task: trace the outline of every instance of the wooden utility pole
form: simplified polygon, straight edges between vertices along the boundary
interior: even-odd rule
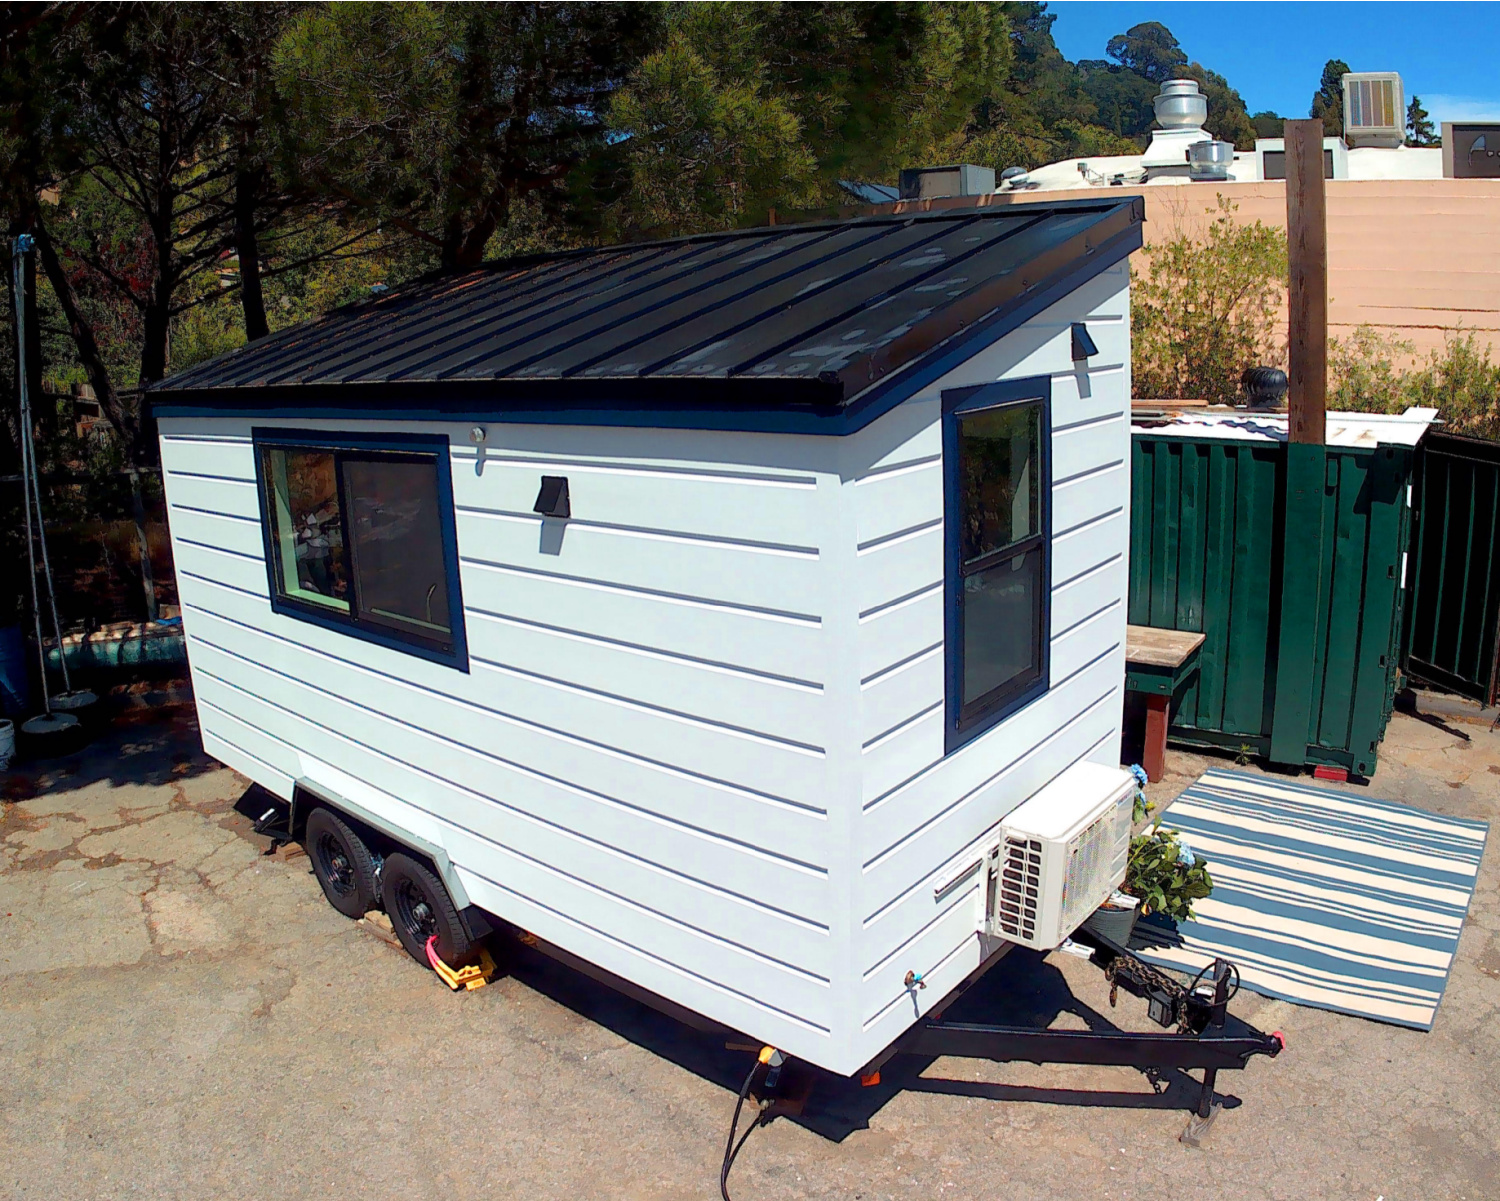
[[[1275,763],[1304,765],[1314,738],[1314,675],[1318,630],[1326,623],[1325,512],[1331,464],[1326,456],[1327,284],[1326,203],[1322,121],[1289,120],[1285,129],[1289,265],[1289,354],[1288,431],[1280,625],[1277,646],[1277,669],[1269,757]]]
[[[1324,444],[1327,383],[1327,224],[1322,121],[1314,120],[1288,120],[1285,124],[1287,224],[1289,259],[1288,399],[1289,438],[1292,443]]]

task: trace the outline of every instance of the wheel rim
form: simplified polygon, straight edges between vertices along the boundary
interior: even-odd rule
[[[320,833],[316,846],[319,866],[324,879],[340,896],[347,896],[354,892],[356,885],[356,874],[346,849],[331,833]]]
[[[396,891],[396,905],[402,926],[419,946],[424,946],[429,938],[439,934],[437,919],[426,895],[409,880],[402,880]]]

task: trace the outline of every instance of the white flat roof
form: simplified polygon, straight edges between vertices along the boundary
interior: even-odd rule
[[[1125,187],[1178,185],[1192,182],[1183,174],[1162,175],[1141,180],[1143,154],[1073,158],[1040,166],[1028,173],[1029,182],[1036,186],[1013,190],[1018,193],[1092,187],[1106,190],[1112,177],[1123,174]],[[1395,148],[1363,147],[1347,150],[1347,179],[1352,180],[1389,180],[1442,179],[1442,148],[1399,147]],[[1228,180],[1215,182],[1259,182],[1259,170],[1256,152],[1240,151],[1235,153]],[[1079,168],[1080,164],[1086,164],[1093,179],[1086,178]]]
[[[1236,411],[1209,413],[1179,413],[1162,422],[1138,419],[1132,422],[1132,432],[1152,435],[1268,442],[1286,442],[1288,421],[1286,413]],[[1413,407],[1398,415],[1331,411],[1326,414],[1326,445],[1343,448],[1370,449],[1380,445],[1416,446],[1430,426],[1438,422],[1438,409]],[[1172,402],[1164,400],[1163,407],[1169,409]]]

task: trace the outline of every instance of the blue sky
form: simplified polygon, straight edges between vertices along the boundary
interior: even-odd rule
[[[1393,70],[1401,74],[1407,99],[1418,94],[1434,120],[1500,120],[1500,80],[1495,49],[1500,45],[1500,3],[1335,3],[1159,2],[1151,3],[1054,0],[1049,10],[1057,15],[1052,34],[1067,59],[1103,58],[1107,39],[1139,22],[1155,20],[1169,27],[1189,57],[1224,75],[1243,96],[1251,113],[1270,109],[1284,116],[1305,117],[1325,61],[1341,57],[1354,71]]]

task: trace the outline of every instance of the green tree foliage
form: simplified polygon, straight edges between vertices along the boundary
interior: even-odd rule
[[[1250,118],[1256,137],[1268,139],[1280,138],[1284,137],[1285,118],[1269,110],[1265,110],[1255,114]]]
[[[959,155],[964,161],[994,167],[998,172],[1014,165],[1028,168],[1065,158],[1135,153],[1136,146],[1100,123],[1097,105],[1085,89],[1083,73],[1059,53],[1050,31],[1056,18],[1042,2],[1010,2],[996,6],[1002,9],[1010,25],[1011,67],[1003,86],[984,98],[976,108]]]
[[[1118,138],[1130,140],[1134,151],[1138,153],[1144,147],[1154,120],[1153,98],[1159,93],[1159,86],[1128,68],[1102,60],[1080,60],[1078,68],[1086,93],[1095,105],[1098,123]]]
[[[1231,87],[1223,76],[1194,62],[1184,68],[1184,77],[1197,80],[1208,101],[1208,114],[1204,127],[1214,138],[1234,144],[1238,150],[1252,150],[1257,132],[1239,92]]]
[[[79,39],[78,58],[83,69],[62,88],[77,158],[54,217],[37,210],[32,216],[41,261],[74,336],[79,358],[104,412],[132,462],[151,463],[157,454],[154,427],[138,401],[121,389],[162,379],[167,370],[170,322],[197,278],[216,270],[222,248],[223,198],[233,172],[222,134],[227,91],[222,70],[220,12],[208,6],[156,5],[131,9],[117,40],[101,41],[83,23],[69,33]]]
[[[1342,76],[1350,72],[1348,64],[1341,60],[1329,59],[1323,69],[1318,90],[1313,95],[1309,113],[1309,117],[1322,120],[1326,137],[1338,137],[1344,134],[1344,120],[1342,86]]]
[[[1231,403],[1237,395],[1240,373],[1249,366],[1276,363],[1282,356],[1280,310],[1287,279],[1287,249],[1284,231],[1258,221],[1247,224],[1234,220],[1235,205],[1221,196],[1202,237],[1183,231],[1165,241],[1147,244],[1148,267],[1132,288],[1132,367],[1135,396],[1154,399],[1201,399],[1216,403]]]
[[[1106,54],[1123,68],[1158,86],[1169,79],[1182,77],[1181,71],[1188,63],[1188,57],[1182,50],[1177,40],[1166,27],[1158,22],[1145,22],[1111,38],[1106,47]]]
[[[675,4],[668,9],[665,45],[642,62],[611,107],[611,123],[628,160],[632,187],[624,209],[626,222],[654,230],[710,228],[766,219],[767,210],[833,202],[839,177],[892,178],[901,166],[934,161],[956,152],[976,106],[1001,88],[1011,57],[1006,17],[1001,7],[963,4],[765,3]]]
[[[323,193],[389,221],[429,246],[444,270],[471,268],[484,258],[490,239],[508,224],[513,204],[535,194],[561,207],[567,175],[603,144],[608,101],[650,44],[660,18],[658,5],[625,3],[391,4],[340,3],[307,9],[276,51],[275,65],[287,115],[287,142],[300,179]]]
[[[1414,94],[1407,107],[1406,118],[1406,144],[1418,147],[1441,146],[1441,138],[1437,135],[1430,115],[1420,101],[1420,97]]]
[[[1086,59],[1078,64],[1086,93],[1095,105],[1099,124],[1118,137],[1134,139],[1138,148],[1144,146],[1154,122],[1154,100],[1162,83],[1173,78],[1195,79],[1209,102],[1205,129],[1217,139],[1231,142],[1241,149],[1253,149],[1256,132],[1241,96],[1223,76],[1187,58],[1171,31],[1159,22],[1145,22],[1111,38],[1105,51],[1112,61]]]
[[[1399,413],[1412,406],[1436,408],[1452,432],[1500,440],[1500,364],[1493,361],[1489,344],[1480,341],[1475,331],[1447,330],[1443,348],[1418,359],[1412,342],[1390,336],[1366,324],[1344,338],[1329,340],[1330,407],[1350,411]]]

